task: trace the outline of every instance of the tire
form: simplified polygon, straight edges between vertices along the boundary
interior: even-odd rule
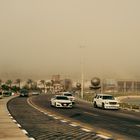
[[[102,109],[105,109],[104,103],[102,103]]]
[[[57,108],[56,104],[56,102],[54,106]]]
[[[97,105],[95,101],[93,106],[95,107],[93,108],[97,108]]]
[[[50,101],[50,106],[53,107],[52,103]]]

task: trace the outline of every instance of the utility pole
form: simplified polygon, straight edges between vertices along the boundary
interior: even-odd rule
[[[81,97],[83,100],[84,92],[84,62],[83,49],[86,47],[84,46],[80,46],[81,52]]]

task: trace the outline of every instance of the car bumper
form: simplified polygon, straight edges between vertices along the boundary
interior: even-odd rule
[[[72,104],[69,104],[65,103],[67,104],[63,103],[56,103],[56,107],[65,108],[72,108]]]
[[[104,108],[107,109],[119,109],[119,105],[111,105],[105,104]]]

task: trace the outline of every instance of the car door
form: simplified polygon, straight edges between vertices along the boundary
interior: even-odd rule
[[[55,105],[55,98],[52,98],[51,101],[52,105]]]
[[[101,107],[102,107],[102,96],[99,96],[98,102],[98,106]]]
[[[99,97],[101,96],[97,95],[95,99],[96,104],[99,108]]]

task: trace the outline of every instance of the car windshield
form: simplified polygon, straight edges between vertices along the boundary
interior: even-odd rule
[[[20,90],[21,93],[28,93],[28,90],[24,89]]]
[[[111,100],[114,100],[114,97],[112,96],[103,96],[103,100],[104,98],[105,100],[107,99]]]
[[[69,100],[67,97],[63,96],[57,96],[56,99],[59,100]]]
[[[63,94],[66,96],[72,96],[72,94],[68,93]]]

